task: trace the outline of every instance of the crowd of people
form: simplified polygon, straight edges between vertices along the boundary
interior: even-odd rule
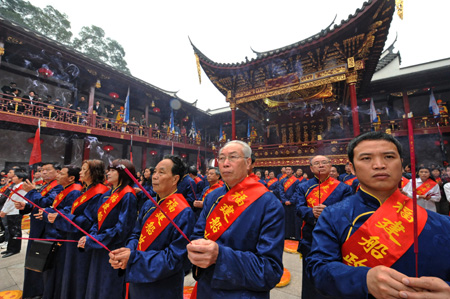
[[[303,265],[302,298],[366,298],[370,295],[377,298],[447,298],[450,294],[450,254],[445,249],[449,242],[450,221],[447,201],[450,197],[450,166],[445,169],[419,167],[417,173],[417,214],[413,215],[412,190],[407,167],[402,168],[402,147],[393,136],[380,132],[369,132],[353,139],[348,148],[349,162],[341,175],[328,157],[318,154],[310,159],[310,179],[300,168],[284,167],[277,177],[273,171],[254,169],[255,158],[248,144],[241,141],[230,141],[220,149],[218,157],[219,168],[211,167],[203,177],[195,166],[188,167],[178,156],[166,156],[154,167],[137,172],[130,160],[116,159],[107,167],[99,160],[84,160],[81,167],[46,164],[36,171],[33,180],[18,166],[3,173],[1,192],[3,207],[1,213],[7,244],[1,256],[6,258],[20,252],[21,215],[30,214],[30,238],[61,240],[52,268],[39,272],[25,269],[23,298],[177,298],[183,298],[183,283],[185,274],[191,271],[196,281],[194,293],[197,298],[268,298],[270,290],[279,282],[283,273],[282,253],[285,239],[298,240]],[[418,260],[414,254],[414,222],[418,225]],[[447,207],[447,213],[435,207],[443,201]],[[27,254],[34,241],[29,240]],[[141,182],[137,185],[134,176]]]

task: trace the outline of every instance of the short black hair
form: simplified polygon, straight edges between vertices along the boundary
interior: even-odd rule
[[[251,156],[251,164],[254,164],[256,160],[256,157],[254,153],[252,153]]]
[[[16,171],[15,172],[15,176],[19,177],[18,178],[23,180],[24,182],[28,177],[28,176],[27,172],[20,170]]]
[[[74,176],[74,181],[77,182],[78,182],[80,178],[80,174],[81,168],[76,166],[70,165],[66,165],[62,167],[68,169],[68,176]]]
[[[188,170],[188,174],[191,174],[196,176],[198,172],[196,166],[193,165],[189,167]]]
[[[164,159],[168,159],[172,161],[173,163],[172,170],[171,168],[172,175],[179,175],[179,179],[177,183],[177,186],[187,172],[186,166],[185,164],[179,156],[175,155],[167,155],[163,157],[163,161]]]
[[[354,149],[360,142],[368,140],[384,140],[393,143],[396,147],[401,158],[403,157],[402,150],[402,146],[399,141],[389,134],[379,131],[373,131],[375,132],[370,132],[364,133],[358,136],[351,140],[348,146],[348,150],[347,151],[349,160],[353,165],[354,155]]]
[[[136,172],[134,164],[130,161],[126,159],[117,159],[112,162],[112,164],[108,167],[108,171],[110,169],[114,169],[118,171],[119,175],[119,184],[121,184],[121,187],[119,188],[119,192],[126,186],[132,186],[134,185],[134,181],[132,179],[125,171],[122,167],[122,165],[126,167],[129,171],[133,177],[136,177]]]

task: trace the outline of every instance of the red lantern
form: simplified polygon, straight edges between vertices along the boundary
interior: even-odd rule
[[[187,156],[187,154],[183,153],[182,152],[181,156],[184,160]]]
[[[105,151],[109,153],[110,152],[115,149],[114,148],[114,147],[108,144],[109,145],[105,145],[103,148]]]
[[[35,136],[28,138],[27,141],[28,143],[33,144],[34,144],[34,142]],[[41,144],[45,141],[43,139],[40,139],[40,144]]]
[[[151,152],[150,150],[150,154],[153,156],[156,156],[157,155],[157,151],[156,150],[152,150]]]
[[[158,107],[154,107],[156,108],[153,108],[153,112],[158,113],[160,112],[160,109]]]
[[[53,76],[53,72],[50,69],[42,67],[43,68],[39,68],[38,70],[39,74],[40,74],[46,77],[50,77]]]
[[[115,99],[119,98],[119,95],[118,94],[114,92],[110,92],[109,95],[111,98]]]

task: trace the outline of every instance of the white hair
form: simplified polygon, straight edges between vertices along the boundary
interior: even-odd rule
[[[249,145],[246,143],[242,141],[238,140],[234,140],[227,142],[219,151],[219,155],[220,155],[223,149],[228,146],[232,144],[238,144],[242,146],[242,150],[245,158],[250,158],[252,153],[252,151]]]

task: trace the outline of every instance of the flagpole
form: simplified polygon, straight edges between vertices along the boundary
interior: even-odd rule
[[[411,167],[412,180],[411,178],[412,188],[413,212],[414,224],[414,245],[415,263],[416,277],[418,277],[418,256],[419,252],[418,245],[418,229],[417,208],[417,204],[416,181],[416,175],[415,166],[416,162],[415,159],[414,136],[413,120],[413,116],[412,112],[407,113],[408,129],[409,149],[410,153]]]

